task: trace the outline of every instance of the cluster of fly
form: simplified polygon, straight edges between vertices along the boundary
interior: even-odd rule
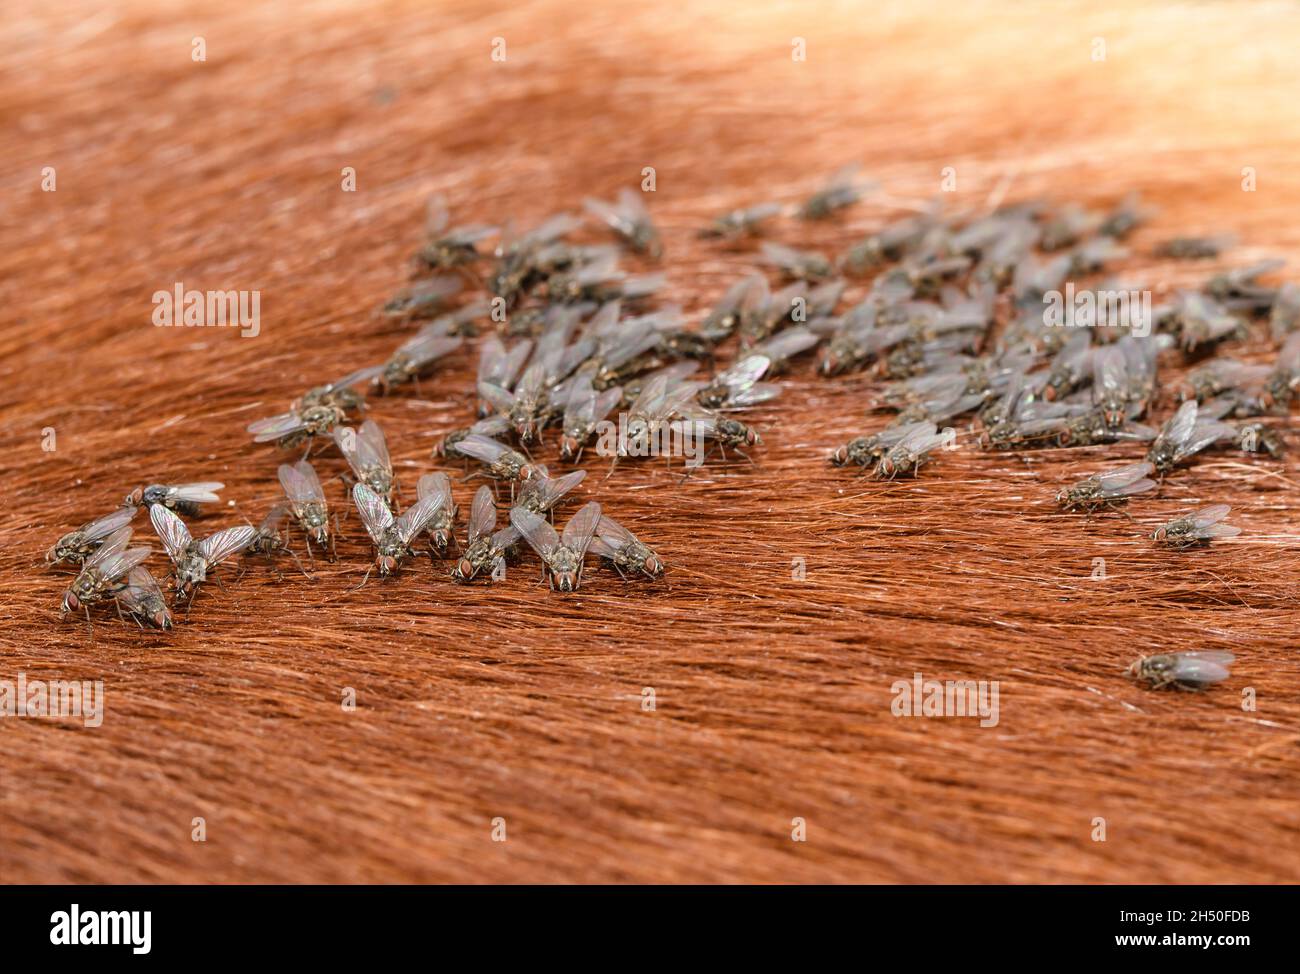
[[[1146,449],[1145,460],[1085,478],[1057,495],[1064,509],[1094,512],[1120,507],[1202,451],[1219,444],[1280,458],[1286,445],[1272,418],[1286,415],[1300,391],[1300,285],[1261,283],[1280,266],[1275,260],[1218,273],[1150,308],[1149,329],[1108,327],[1109,295],[1146,289],[1104,275],[1131,251],[1124,241],[1150,215],[1132,195],[1107,212],[1026,202],[950,219],[935,205],[910,209],[838,254],[757,238],[783,217],[822,222],[864,198],[870,188],[847,166],[796,205],[765,202],[724,212],[699,232],[734,249],[751,248],[756,269],[735,282],[694,322],[674,306],[656,306],[664,274],[627,272],[620,258],[658,261],[664,245],[640,192],[625,189],[614,201],[584,200],[585,214],[611,243],[576,242],[584,218],[563,212],[522,233],[485,225],[454,225],[442,199],[432,201],[410,284],[381,307],[384,318],[418,326],[385,360],[303,393],[285,413],[249,425],[255,440],[292,448],[320,437],[332,440],[350,467],[350,497],[376,550],[371,570],[389,576],[426,541],[431,557],[452,559],[455,581],[494,576],[528,544],[540,555],[555,589],[576,589],[587,554],[602,557],[623,576],[662,574],[660,558],[591,501],[556,528],[553,509],[584,477],[582,470],[554,477],[533,453],[552,439],[563,462],[579,463],[599,431],[617,430],[612,460],[649,455],[660,441],[692,439],[744,455],[762,440],[736,413],[769,402],[782,391],[775,379],[799,356],[816,352],[824,376],[868,370],[885,385],[870,407],[896,413],[887,425],[842,444],[830,460],[887,479],[914,476],[963,424],[984,449],[999,451],[1126,445]],[[279,469],[284,495],[258,528],[232,528],[195,543],[181,519],[215,497],[216,484],[146,487],[129,494],[126,507],[67,535],[50,550],[49,560],[82,562],[84,570],[63,601],[67,611],[109,598],[144,621],[171,620],[141,564],[148,550],[127,547],[134,508],[145,505],[175,569],[176,594],[190,598],[209,570],[241,549],[271,557],[290,549],[284,526],[297,526],[308,548],[334,553],[338,523],[307,455]],[[348,425],[367,405],[361,387],[385,394],[419,382],[477,338],[473,422],[444,436],[437,452],[444,458],[478,461],[476,475],[492,479],[472,499],[465,544],[456,540],[456,507],[446,473],[425,474],[404,511],[383,433],[373,420]],[[1191,653],[1146,657],[1132,672],[1156,685],[1197,685],[1223,678],[1226,660]],[[1154,532],[1156,542],[1183,549],[1237,533],[1216,504],[1173,519]],[[1229,237],[1184,237],[1155,247],[1157,259],[1214,259],[1233,244]],[[1263,324],[1278,345],[1276,360],[1259,364],[1214,355]],[[1156,382],[1159,362],[1175,356],[1197,365],[1175,396]],[[1068,290],[1075,298],[1067,328],[1044,313],[1051,299]],[[717,364],[723,347],[735,339],[731,364]],[[845,305],[850,286],[862,296]]]
[[[123,506],[64,535],[46,553],[46,563],[52,566],[70,564],[79,570],[62,599],[62,614],[84,610],[88,623],[90,605],[113,601],[120,615],[127,614],[138,623],[168,630],[172,625],[172,615],[160,585],[143,564],[153,551],[149,546],[129,547],[133,534],[132,522],[141,508],[145,509],[173,565],[172,580],[177,598],[186,597],[192,600],[198,585],[206,579],[207,571],[252,544],[256,531],[244,525],[218,532],[201,542],[194,542],[179,515],[197,516],[201,511],[200,505],[219,501],[217,492],[225,486],[218,481],[183,484],[153,484],[132,490]]]

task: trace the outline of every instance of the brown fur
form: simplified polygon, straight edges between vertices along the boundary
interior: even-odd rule
[[[763,14],[741,4],[503,4],[365,3],[249,11],[210,2],[191,13],[143,0],[105,11],[33,4],[1,25],[5,246],[0,251],[1,487],[10,512],[0,530],[0,677],[104,678],[108,713],[101,729],[41,719],[0,721],[0,875],[9,881],[442,881],[1295,882],[1300,876],[1295,464],[1208,453],[1122,517],[1058,515],[1055,489],[1136,450],[1107,447],[1017,455],[945,453],[914,482],[872,483],[825,464],[835,445],[886,420],[866,413],[871,378],[820,379],[800,365],[781,400],[751,417],[765,438],[755,463],[718,463],[683,484],[659,462],[626,463],[604,484],[605,462],[590,456],[579,502],[596,498],[665,556],[665,581],[625,583],[601,569],[571,598],[539,585],[533,557],[495,586],[458,587],[424,561],[351,593],[371,552],[352,513],[337,565],[281,582],[259,564],[201,592],[189,622],[160,637],[98,612],[94,636],[56,612],[66,577],[38,565],[50,542],[149,480],[224,479],[232,505],[197,522],[203,531],[261,516],[276,496],[277,450],[252,445],[242,428],[313,384],[385,356],[405,332],[372,313],[404,281],[429,193],[446,192],[459,219],[532,223],[592,192],[608,197],[655,165],[671,298],[698,314],[752,263],[752,253],[696,241],[692,229],[728,206],[802,196],[822,175],[855,158],[898,199],[930,199],[945,165],[959,173],[952,209],[983,207],[993,193],[1110,203],[1137,187],[1162,213],[1132,241],[1141,253],[1173,233],[1234,231],[1244,240],[1231,262],[1274,253],[1300,258],[1296,12],[1280,5],[901,5],[891,12],[810,3]],[[441,434],[470,420],[470,350],[421,387],[372,402],[409,491]],[[262,335],[151,327],[149,294],[178,280],[193,288],[261,288]],[[1001,680],[1001,723],[893,718],[890,685],[919,671],[931,678]],[[1196,647],[1237,652],[1232,680],[1204,694],[1147,693],[1123,675],[1135,655]],[[1223,500],[1245,532],[1237,542],[1192,552],[1157,551],[1144,536],[1175,511]],[[774,237],[837,250],[899,211],[872,202],[812,230],[783,221]],[[1214,266],[1140,260],[1131,269],[1161,287],[1196,281]],[[356,167],[359,192],[340,193],[341,167]],[[1258,192],[1239,190],[1241,167],[1258,169]],[[58,168],[57,193],[39,191],[45,165]],[[507,63],[489,60],[492,37],[507,38]],[[194,34],[207,39],[207,63],[189,59]],[[808,61],[791,62],[793,36],[807,38]],[[807,820],[808,842],[791,842],[792,818]],[[1094,36],[1108,41],[1106,62],[1089,60]],[[207,819],[208,841],[190,841],[193,818]],[[358,711],[341,711],[342,688],[357,689]],[[1257,688],[1259,711],[1240,709],[1245,686]],[[1090,579],[1093,557],[1107,559],[1109,580]],[[56,428],[57,451],[41,452],[42,428]],[[495,817],[507,820],[508,842],[490,841]],[[1108,841],[1091,841],[1094,817],[1107,819]],[[656,688],[657,711],[641,711],[642,688]],[[475,485],[454,484],[463,509]],[[331,451],[321,476],[344,470]]]

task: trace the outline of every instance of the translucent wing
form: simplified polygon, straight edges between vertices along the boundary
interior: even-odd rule
[[[98,567],[98,572],[102,580],[111,582],[128,573],[138,565],[147,559],[152,552],[151,547],[143,546],[129,549],[123,552],[119,552],[104,560]]]
[[[200,482],[170,486],[168,490],[168,496],[176,500],[197,503],[213,503],[219,501],[219,497],[216,492],[224,488],[224,482]]]
[[[477,434],[470,434],[456,446],[460,452],[489,464],[496,462],[510,448],[501,443]]]
[[[591,422],[595,417],[596,395],[589,376],[584,374],[575,378],[569,386],[564,418],[564,428],[569,429],[579,424]]]
[[[363,483],[357,482],[353,487],[353,498],[364,525],[371,539],[377,544],[393,523],[393,516],[386,502],[370,488]]]
[[[417,497],[422,498],[432,495],[436,495],[442,499],[437,509],[445,509],[450,507],[452,503],[451,487],[449,477],[444,473],[438,472],[422,475],[417,484]]]
[[[597,533],[608,547],[616,551],[628,544],[636,541],[635,536],[620,524],[607,516],[602,516],[598,522]]]
[[[362,423],[357,436],[359,457],[364,464],[371,467],[378,466],[385,470],[391,470],[391,461],[384,434],[379,425],[372,420],[367,419]]]
[[[322,393],[326,395],[374,378],[380,375],[384,370],[384,365],[380,364],[360,369],[340,379],[323,386]]]
[[[481,398],[500,413],[509,413],[514,407],[516,403],[516,396],[501,387],[489,382],[484,381],[478,383],[477,391]]]
[[[630,415],[637,416],[645,416],[650,414],[650,408],[666,394],[669,380],[667,376],[661,375],[654,375],[643,387],[630,409]]]
[[[398,354],[405,358],[407,368],[413,370],[421,368],[455,350],[464,342],[460,336],[433,335],[417,335],[398,347]]]
[[[288,507],[285,503],[281,502],[274,505],[263,520],[259,528],[259,534],[264,534],[277,531],[280,524],[288,511]]]
[[[421,532],[442,507],[446,499],[445,495],[436,490],[420,496],[416,503],[400,516],[395,523],[397,533],[403,544],[407,544]]]
[[[83,564],[83,572],[88,569],[99,569],[106,563],[124,550],[132,537],[132,529],[128,527],[122,527],[107,537],[101,545]]]
[[[163,600],[163,593],[157,582],[146,568],[139,566],[129,569],[127,587],[118,596],[130,610],[134,610],[143,608],[145,601],[151,597],[159,600]]]
[[[516,508],[511,511],[510,518],[512,525],[544,561],[548,561],[561,541],[552,526],[544,518],[529,511]]]
[[[1139,462],[1097,476],[1098,483],[1105,489],[1119,488],[1136,482],[1151,475],[1154,471],[1153,465],[1148,462]]]
[[[325,499],[324,491],[314,470],[310,463],[304,460],[293,465],[281,464],[278,469],[279,478],[286,495],[296,508],[300,508],[310,503],[324,503]]]
[[[566,494],[576,487],[586,477],[586,470],[577,470],[564,475],[558,478],[540,477],[533,478],[540,483],[531,491],[536,498],[542,510],[547,510]]]
[[[1174,415],[1166,423],[1162,431],[1162,436],[1172,443],[1181,445],[1189,438],[1197,422],[1198,414],[1198,403],[1193,399],[1189,399],[1183,403]]]
[[[715,381],[724,384],[735,392],[747,389],[764,376],[773,361],[767,354],[755,352],[737,362],[716,377]]]
[[[89,523],[81,531],[84,542],[92,542],[111,535],[123,527],[127,526],[133,519],[137,509],[133,507],[124,507]]]
[[[581,560],[590,545],[601,518],[601,506],[593,500],[576,512],[565,527],[562,536],[563,545],[573,550]]]
[[[199,543],[199,552],[210,567],[215,566],[232,555],[246,548],[255,540],[257,533],[256,529],[246,524],[218,532]]]
[[[1235,658],[1231,653],[1215,653],[1187,652],[1173,654],[1175,663],[1170,675],[1177,681],[1195,683],[1214,683],[1228,678],[1230,673],[1227,667]]]
[[[1179,446],[1178,455],[1179,459],[1183,459],[1204,449],[1219,440],[1234,439],[1238,436],[1234,427],[1216,420],[1200,420],[1196,424],[1186,440]]]
[[[305,429],[305,424],[301,416],[296,411],[253,422],[248,425],[247,432],[253,434],[255,442],[266,442],[278,439]]]
[[[1098,350],[1094,358],[1094,386],[1099,392],[1123,393],[1127,385],[1127,362],[1122,349],[1112,346]]]
[[[190,532],[179,516],[163,505],[154,505],[150,510],[150,519],[169,557],[174,563],[179,564],[192,541]]]
[[[1197,510],[1188,515],[1197,528],[1204,528],[1222,520],[1231,510],[1230,505],[1224,504],[1218,504],[1205,507]]]
[[[821,337],[805,328],[790,328],[778,334],[765,342],[753,347],[751,351],[765,355],[774,362],[782,361],[817,345]]]
[[[477,492],[472,503],[468,525],[468,536],[471,544],[478,539],[491,533],[495,527],[497,515],[493,493],[489,486],[483,485]]]

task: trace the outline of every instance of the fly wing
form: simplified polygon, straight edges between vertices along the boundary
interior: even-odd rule
[[[617,522],[607,516],[601,516],[597,529],[597,533],[607,546],[616,551],[628,544],[636,541],[635,536],[627,529]]]
[[[296,411],[252,422],[248,425],[247,432],[253,434],[255,442],[269,442],[305,429],[305,423]]]
[[[214,567],[232,555],[248,547],[256,538],[257,530],[247,524],[219,531],[199,543],[199,552],[210,567]]]
[[[1189,515],[1195,527],[1199,529],[1207,527],[1220,521],[1227,516],[1231,509],[1228,504],[1217,504],[1198,509]]]
[[[1139,492],[1123,489],[1140,482],[1151,475],[1154,471],[1154,466],[1148,462],[1139,462],[1097,476],[1098,484],[1107,495],[1113,495],[1117,492],[1128,493]]]
[[[455,350],[464,342],[460,336],[446,336],[434,334],[425,336],[418,335],[399,346],[398,353],[405,357],[409,369],[419,369]]]
[[[118,596],[130,611],[142,608],[146,600],[152,597],[162,600],[163,596],[160,586],[147,569],[141,566],[137,566],[130,569],[128,573],[127,586]]]
[[[1125,393],[1127,384],[1127,362],[1121,349],[1113,346],[1109,346],[1098,351],[1094,358],[1094,387],[1099,395],[1103,393]]]
[[[490,382],[480,381],[477,387],[478,395],[494,409],[503,414],[508,413],[513,409],[516,401],[515,396],[503,388]]]
[[[511,524],[544,561],[548,562],[561,541],[553,527],[542,517],[526,510],[515,508],[510,513]]]
[[[492,490],[489,486],[483,485],[476,494],[472,503],[468,525],[468,536],[471,544],[478,539],[491,533],[495,527],[497,518],[497,513]]]
[[[398,536],[405,546],[424,529],[445,503],[445,496],[438,490],[421,495],[416,502],[396,520],[396,529]]]
[[[480,348],[479,362],[477,372],[477,381],[482,382],[486,381],[499,384],[504,381],[502,375],[506,358],[506,350],[504,344],[498,336],[490,335],[483,342]]]
[[[331,434],[333,439],[356,476],[360,477],[362,464],[359,453],[358,433],[351,427],[336,427]],[[280,480],[288,495],[292,497],[286,479],[286,470],[290,471],[287,476],[293,478],[292,468],[287,465],[281,465],[280,472]]]
[[[1238,435],[1235,428],[1225,423],[1215,420],[1201,420],[1196,423],[1188,437],[1179,447],[1178,454],[1180,459],[1190,456],[1204,449],[1217,441],[1235,439]]]
[[[564,417],[564,428],[568,430],[591,422],[595,419],[596,393],[592,386],[590,376],[584,374],[575,378],[569,388]]]
[[[781,361],[814,347],[822,338],[805,328],[790,328],[778,334],[752,350],[766,355],[773,361]]]
[[[494,463],[508,448],[502,443],[477,434],[471,434],[456,444],[459,452],[489,464]]]
[[[384,363],[360,369],[340,379],[328,384],[324,389],[325,395],[342,389],[350,387],[364,381],[368,381],[380,375],[384,370]]]
[[[596,420],[603,420],[615,408],[622,399],[623,391],[622,386],[614,386],[601,393],[596,397],[592,418]]]
[[[300,508],[310,503],[323,503],[325,499],[324,491],[316,474],[309,462],[303,460],[293,465],[281,464],[278,469],[279,478],[286,495],[296,508]]]
[[[216,492],[224,488],[224,482],[200,482],[171,486],[168,491],[169,496],[175,500],[198,503],[213,503],[219,501],[219,497]]]
[[[176,564],[180,563],[192,541],[190,532],[179,516],[163,505],[159,504],[150,508],[150,519],[170,559]]]
[[[584,208],[594,217],[620,233],[629,234],[633,231],[632,222],[615,206],[607,202],[593,198],[585,198],[583,202]]]
[[[263,520],[259,528],[259,534],[277,532],[280,524],[288,511],[288,505],[282,502],[274,505]]]
[[[101,545],[83,564],[83,571],[90,569],[99,569],[107,562],[122,552],[130,541],[133,531],[128,525],[120,528],[108,536]]]
[[[1171,672],[1173,679],[1181,682],[1200,683],[1213,683],[1222,681],[1231,675],[1226,666],[1235,658],[1229,653],[1217,654],[1188,652],[1174,654],[1176,662]]]
[[[562,543],[574,552],[580,560],[585,554],[593,538],[601,518],[601,508],[598,502],[591,501],[576,512],[565,527],[562,536]]]
[[[536,489],[536,494],[543,510],[548,509],[579,484],[586,477],[586,470],[576,470],[557,478],[546,478]]]
[[[667,390],[669,379],[664,375],[655,375],[645,383],[629,411],[629,415],[640,417],[648,416],[652,407],[664,396]]]
[[[441,234],[449,224],[450,214],[444,195],[438,194],[431,198],[427,205],[425,228],[426,233],[431,237],[435,237]]]
[[[362,423],[357,435],[359,456],[363,463],[372,467],[377,466],[391,472],[391,461],[384,434],[378,424],[372,420],[368,419]]]
[[[111,535],[123,527],[127,526],[134,518],[137,508],[131,507],[125,507],[104,516],[92,522],[81,530],[83,541],[92,542]]]
[[[1202,528],[1197,528],[1192,531],[1193,536],[1200,539],[1225,538],[1238,536],[1241,532],[1241,528],[1232,525],[1222,524],[1215,524]]]
[[[1174,415],[1166,423],[1161,432],[1161,437],[1179,446],[1187,441],[1196,425],[1198,416],[1198,405],[1195,399],[1189,399],[1183,403]]]
[[[432,495],[438,495],[441,499],[438,509],[444,509],[450,507],[452,500],[450,481],[446,473],[438,472],[421,476],[417,484],[417,497],[422,498]]]
[[[370,537],[377,544],[387,530],[393,523],[393,516],[386,502],[381,497],[365,484],[359,482],[353,485],[353,498],[364,525]]]
[[[148,558],[153,550],[147,546],[141,546],[117,553],[103,562],[98,569],[101,579],[107,582],[111,582],[125,575]]]
[[[772,358],[767,354],[756,352],[745,357],[717,376],[715,381],[726,385],[734,394],[749,388],[762,378],[772,364]]]

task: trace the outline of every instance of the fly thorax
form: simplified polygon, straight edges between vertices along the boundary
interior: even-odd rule
[[[559,546],[552,553],[549,564],[553,574],[574,574],[579,570],[580,562],[576,552],[566,546]]]

